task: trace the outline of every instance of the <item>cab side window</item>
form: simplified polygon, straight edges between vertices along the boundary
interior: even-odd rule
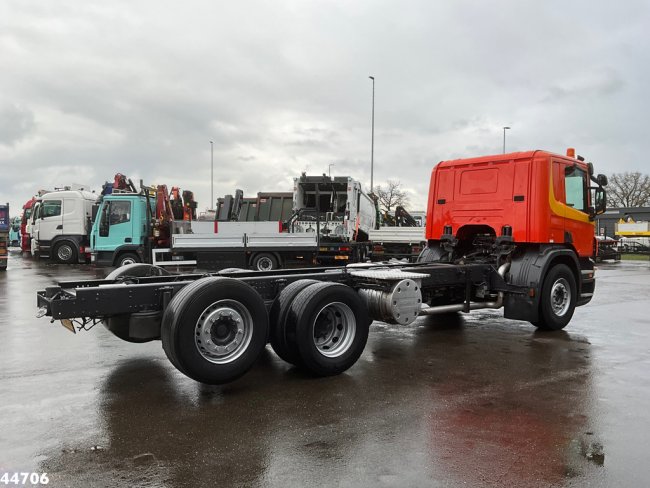
[[[131,202],[125,201],[112,201],[110,207],[110,225],[114,225],[130,221],[131,206]]]
[[[52,217],[61,215],[61,210],[62,204],[61,200],[47,200],[42,203],[41,208],[41,214],[43,218]]]
[[[565,186],[566,204],[574,209],[587,212],[587,197],[585,181],[586,183],[586,173],[581,169],[572,166],[565,169]]]

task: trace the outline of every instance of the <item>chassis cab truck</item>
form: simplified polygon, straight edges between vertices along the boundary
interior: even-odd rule
[[[442,162],[432,172],[427,219],[427,245],[416,263],[358,263],[340,267],[261,271],[224,270],[217,273],[173,274],[150,264],[133,264],[116,269],[103,280],[59,283],[37,293],[39,313],[59,320],[73,333],[101,323],[118,338],[132,342],[159,340],[170,362],[185,375],[202,383],[219,384],[237,379],[252,366],[268,342],[281,359],[317,376],[337,375],[353,366],[364,350],[373,319],[404,326],[424,315],[505,307],[505,316],[529,321],[540,328],[561,329],[570,321],[575,306],[587,303],[594,292],[593,243],[593,216],[605,210],[604,176],[593,177],[593,167],[579,158],[539,151]]]
[[[508,264],[507,282],[528,288],[526,294],[508,294],[504,299],[504,317],[525,320],[543,329],[561,329],[570,321],[575,307],[589,303],[594,292],[594,216],[605,211],[605,175],[594,177],[592,164],[575,157],[575,149],[569,149],[566,156],[540,151],[534,151],[441,162],[432,170],[428,205],[426,234],[428,245],[420,257],[420,261],[460,264],[473,263],[491,263],[497,266]]]

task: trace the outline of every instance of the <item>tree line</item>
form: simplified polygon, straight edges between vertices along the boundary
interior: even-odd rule
[[[636,172],[615,173],[608,177],[609,182],[606,188],[607,194],[607,207],[645,207],[650,206],[650,176],[637,171]]]

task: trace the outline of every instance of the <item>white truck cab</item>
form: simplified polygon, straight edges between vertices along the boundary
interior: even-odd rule
[[[92,209],[98,198],[97,194],[83,190],[63,190],[50,192],[43,195],[40,202],[34,213],[31,229],[33,255],[40,257],[48,257],[53,260],[63,263],[85,263],[89,252],[89,235],[92,222]]]

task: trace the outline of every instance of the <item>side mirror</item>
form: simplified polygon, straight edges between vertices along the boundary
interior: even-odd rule
[[[594,168],[593,163],[589,162],[588,164],[587,162],[588,173],[589,177],[592,177],[594,173]]]
[[[595,211],[595,215],[603,214],[606,210],[606,191],[601,187],[595,189],[594,202]],[[605,175],[599,175],[600,177]]]
[[[607,186],[608,182],[607,176],[603,174],[599,174],[596,179],[597,184],[603,187],[606,186]]]

